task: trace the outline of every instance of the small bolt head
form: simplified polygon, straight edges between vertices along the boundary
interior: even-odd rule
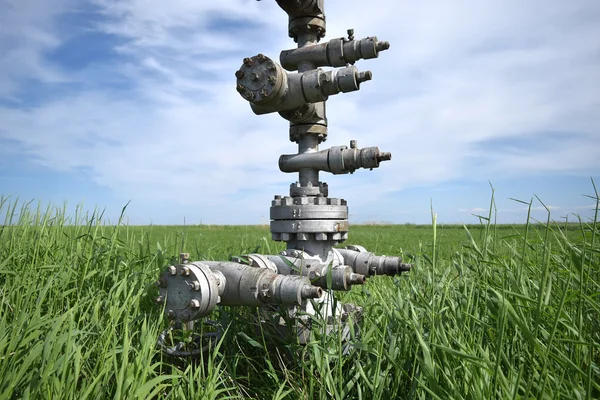
[[[175,319],[176,315],[174,311],[172,310],[168,310],[167,313],[167,318],[171,320]]]
[[[200,290],[200,282],[198,281],[194,281],[191,283],[191,287],[192,289],[197,291]]]
[[[237,85],[236,88],[237,91],[241,93],[246,91],[246,87],[243,85]]]
[[[250,80],[251,79],[253,81],[258,81],[259,77],[260,76],[256,73],[252,73],[251,76]]]
[[[260,92],[260,95],[264,97],[266,97],[270,94],[264,89],[263,88]]]
[[[244,75],[244,72],[240,70],[237,70],[235,73],[236,78],[239,79],[243,79]]]
[[[267,65],[267,69],[271,71],[275,71],[276,69],[275,65],[273,64],[275,63],[268,63]]]
[[[180,261],[183,265],[183,263],[187,263],[190,257],[190,254],[188,253],[179,253]]]
[[[252,65],[252,60],[249,58],[247,57],[243,59],[243,61],[244,65],[248,66]]]
[[[164,302],[164,297],[162,296],[158,296],[155,300],[156,303],[160,303]]]
[[[177,268],[174,266],[169,266],[168,271],[169,269],[169,274],[172,275],[176,275],[177,273]]]
[[[265,61],[266,59],[266,57],[261,53],[259,53],[256,58],[257,58],[257,60],[261,63]]]
[[[194,309],[198,309],[200,307],[200,303],[197,299],[193,299],[189,301],[189,306]]]
[[[273,84],[277,81],[276,80],[275,76],[271,75],[267,77],[267,82],[271,83],[269,84]]]
[[[294,257],[298,257],[297,258],[302,254],[299,251],[295,250],[292,252],[292,256]]]
[[[255,96],[254,93],[250,92],[246,92],[244,95],[244,97],[248,100],[250,100],[254,99]]]
[[[188,267],[183,267],[181,270],[181,275],[184,276],[189,276],[190,274],[190,268]]]
[[[285,256],[287,254],[286,251],[281,251],[279,254],[283,256]]]

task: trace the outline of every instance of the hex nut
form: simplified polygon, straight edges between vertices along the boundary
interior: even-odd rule
[[[171,275],[176,275],[177,273],[177,268],[174,266],[169,266],[168,268],[170,276]]]
[[[185,267],[185,265],[181,270],[181,275],[184,276],[188,276],[190,275],[190,271],[189,267]]]
[[[328,234],[320,232],[322,233],[316,233],[315,238],[316,240],[321,241],[326,241],[327,239],[327,235]]]
[[[309,239],[309,234],[305,233],[297,233],[296,238],[296,240],[303,241],[308,241]]]

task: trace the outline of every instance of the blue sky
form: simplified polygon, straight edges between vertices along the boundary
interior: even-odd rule
[[[106,209],[105,215],[114,222],[128,201],[127,221],[132,224],[173,224],[188,223],[243,224],[268,223],[269,204],[274,194],[286,194],[296,176],[278,171],[278,155],[294,153],[297,146],[288,140],[288,123],[276,115],[255,116],[235,90],[234,73],[244,57],[262,53],[276,60],[281,50],[295,47],[287,35],[287,17],[274,1],[234,0],[211,1],[181,0],[0,0],[0,194],[27,201]],[[343,36],[352,27],[357,38],[375,35],[392,46],[376,60],[358,61],[359,70],[372,70],[374,78],[357,92],[332,96],[328,102],[329,136],[322,148],[357,140],[360,146],[378,146],[394,155],[378,169],[341,177],[323,173],[320,179],[329,183],[331,196],[348,199],[351,222],[429,223],[431,202],[441,223],[475,223],[477,214],[487,215],[493,185],[499,222],[525,223],[526,207],[510,198],[528,201],[539,195],[557,221],[574,213],[589,218],[595,205],[590,177],[600,186],[600,3],[596,0],[558,1],[406,1],[374,0],[367,8],[362,0],[327,1],[327,39]],[[533,217],[546,220],[543,205],[534,199]]]

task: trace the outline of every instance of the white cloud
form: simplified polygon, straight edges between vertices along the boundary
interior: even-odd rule
[[[366,7],[362,1],[327,2],[328,38],[343,36],[347,28],[354,28],[356,38],[375,35],[393,45],[376,60],[358,62],[357,67],[374,71],[374,80],[363,85],[360,92],[335,96],[328,101],[329,139],[323,146],[342,144],[356,138],[361,146],[379,145],[382,150],[393,152],[393,159],[374,172],[358,172],[350,177],[321,177],[330,183],[331,196],[349,198],[357,209],[374,205],[378,198],[410,186],[470,178],[568,172],[589,175],[600,170],[600,67],[599,52],[600,18],[596,1],[561,2],[473,1],[416,3],[412,2],[380,1]],[[287,17],[273,1],[233,0],[213,2],[189,0],[94,0],[93,4],[103,16],[95,28],[120,39],[114,50],[124,58],[103,67],[125,80],[132,89],[118,94],[106,87],[60,96],[33,108],[0,108],[0,137],[14,140],[38,163],[56,170],[87,169],[92,179],[127,198],[156,198],[217,208],[243,193],[258,191],[260,200],[285,191],[295,176],[278,172],[277,159],[281,153],[293,153],[295,146],[287,140],[287,123],[276,115],[254,117],[245,101],[235,92],[233,73],[243,57],[261,52],[277,59],[280,50],[295,46],[287,36]],[[9,56],[0,58],[0,96],[19,102],[19,88],[24,79],[52,82],[105,79],[92,69],[74,75],[45,60],[45,54],[61,44],[58,16],[74,8],[67,0],[48,1],[11,2],[11,14],[0,19],[0,44]],[[565,134],[562,140],[546,140],[547,132]],[[16,34],[22,38],[14,45],[7,45]],[[499,144],[521,143],[520,147]],[[370,196],[356,196],[357,190]]]

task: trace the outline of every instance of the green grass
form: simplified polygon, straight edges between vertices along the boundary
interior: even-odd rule
[[[376,277],[346,293],[338,293],[339,300],[364,306],[361,333],[352,340],[353,352],[343,357],[339,337],[315,332],[308,346],[285,342],[256,322],[257,309],[219,308],[210,318],[221,321],[227,329],[218,346],[201,360],[192,362],[165,357],[156,347],[156,338],[168,326],[153,300],[157,290],[152,284],[166,265],[175,261],[182,248],[196,259],[223,259],[250,252],[277,253],[284,245],[270,241],[269,227],[239,226],[134,227],[102,224],[100,212],[81,213],[69,218],[61,208],[38,208],[1,198],[0,215],[7,217],[0,229],[0,399],[21,398],[258,398],[326,399],[335,398],[432,398],[436,399],[539,398],[587,399],[600,398],[600,225],[596,220],[557,225],[551,220],[515,226],[494,225],[492,212],[478,226],[352,226],[348,243],[360,244],[380,254],[401,255],[415,264],[412,272],[395,278]]]

